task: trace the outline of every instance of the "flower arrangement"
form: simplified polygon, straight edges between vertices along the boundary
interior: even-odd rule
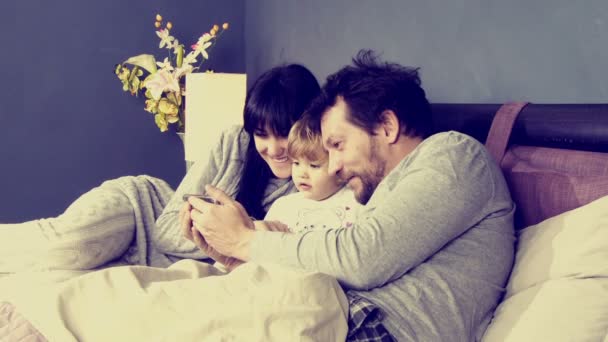
[[[184,108],[186,92],[185,87],[185,75],[199,69],[203,62],[209,58],[208,50],[228,27],[229,23],[224,23],[221,28],[214,24],[210,31],[201,35],[196,43],[191,46],[191,51],[185,54],[185,46],[169,33],[173,26],[171,22],[167,22],[163,28],[163,17],[157,13],[155,23],[156,33],[160,40],[159,48],[168,50],[169,55],[160,62],[151,54],[143,54],[129,58],[125,62],[115,65],[115,73],[123,85],[123,90],[128,92],[137,97],[142,91],[146,97],[145,110],[150,113],[154,114],[154,119],[161,132],[165,132],[171,124],[177,125],[176,129],[179,133],[184,131]]]

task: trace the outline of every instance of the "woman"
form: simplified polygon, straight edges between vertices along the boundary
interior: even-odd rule
[[[251,215],[261,219],[274,200],[296,190],[290,181],[291,165],[286,156],[286,138],[293,123],[299,118],[313,98],[320,92],[319,84],[310,71],[301,65],[292,64],[276,67],[262,74],[248,91],[244,112],[244,127],[235,127],[223,133],[208,162],[199,162],[193,165],[175,192],[161,180],[150,177],[124,177],[106,182],[81,196],[61,216],[15,224],[0,224],[0,272],[14,272],[26,269],[63,269],[78,270],[96,268],[118,258],[120,263],[166,266],[180,258],[203,258],[207,256],[184,236],[180,229],[180,210],[188,210],[188,205],[181,197],[187,193],[202,193],[204,184],[215,185],[243,204]]]
[[[278,198],[295,191],[295,187],[291,181],[291,163],[287,155],[287,136],[292,125],[301,115],[312,100],[320,91],[319,84],[310,71],[301,65],[292,64],[273,68],[261,75],[252,86],[247,95],[244,111],[244,127],[234,127],[224,132],[207,163],[196,163],[187,174],[174,195],[157,221],[157,226],[153,238],[156,247],[164,253],[181,257],[200,258],[206,256],[193,243],[178,233],[180,211],[182,216],[191,209],[188,203],[183,201],[183,194],[203,193],[205,184],[211,184],[223,190],[242,204],[250,215],[257,219],[263,219],[270,205]]]

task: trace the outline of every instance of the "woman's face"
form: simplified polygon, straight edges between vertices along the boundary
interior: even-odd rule
[[[255,130],[253,136],[256,149],[262,158],[269,166],[274,175],[278,178],[289,178],[291,175],[291,162],[287,155],[287,138],[274,135],[274,133],[267,127],[263,130]]]

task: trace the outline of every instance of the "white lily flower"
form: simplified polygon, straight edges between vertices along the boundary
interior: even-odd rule
[[[171,48],[173,49],[173,53],[176,54],[178,53],[180,45],[179,41],[176,38],[173,42],[173,44]]]
[[[194,70],[193,69],[192,65],[186,63],[181,66],[175,70],[173,77],[176,79],[178,79],[187,74],[192,72]]]
[[[153,99],[159,100],[161,96],[164,91],[170,91],[179,92],[180,88],[178,80],[175,76],[168,71],[164,69],[162,69],[150,76],[150,78],[146,82],[144,86],[149,90],[151,94]]]
[[[185,56],[183,60],[183,64],[193,64],[197,62],[197,58],[198,52],[196,51],[191,51]]]
[[[169,60],[168,57],[164,57],[166,58],[162,61],[164,62],[156,62],[156,63],[160,69],[165,69],[163,70],[171,71],[174,69]]]
[[[211,42],[212,36],[208,33],[206,33],[201,36],[196,44],[195,43],[194,49],[204,57],[204,59],[208,59],[209,57],[206,49],[213,44]]]
[[[207,42],[203,44],[205,45],[200,46],[202,45],[197,46],[197,49],[202,56],[206,59],[210,58],[209,57],[208,54],[206,50],[208,47],[212,45],[212,43],[211,42]]]
[[[210,41],[212,37],[209,33],[205,33],[199,38],[198,43],[201,44],[199,43],[204,43]]]
[[[176,39],[175,38],[169,34],[169,30],[165,29],[155,31],[157,35],[161,40],[159,44],[159,48],[163,48],[165,45],[169,48],[173,47],[172,46],[172,41]]]

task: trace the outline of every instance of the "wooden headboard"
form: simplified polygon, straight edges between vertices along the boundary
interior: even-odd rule
[[[528,104],[521,112],[514,125],[513,131],[509,143],[521,145],[550,147],[601,152],[608,152],[608,104]],[[456,130],[472,136],[484,144],[493,118],[501,104],[464,104],[438,103],[432,104],[433,118],[436,131]]]
[[[513,110],[521,108],[516,103],[506,107],[493,130],[492,150],[494,158],[499,162],[517,208],[515,215],[516,228],[523,228],[591,202],[608,194],[608,130],[608,104],[526,104],[513,122]],[[432,104],[436,131],[456,130],[471,135],[484,144],[491,124],[501,104]]]

